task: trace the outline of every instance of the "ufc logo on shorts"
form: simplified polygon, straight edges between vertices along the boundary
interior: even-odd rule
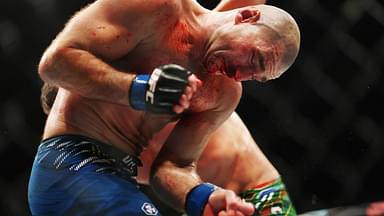
[[[158,211],[154,205],[150,203],[144,203],[141,208],[143,212],[147,215],[157,215],[158,213]]]
[[[151,102],[149,103],[154,104],[154,96],[157,83],[159,79],[160,75],[163,72],[159,69],[155,69],[152,74],[148,83],[149,84],[149,88],[146,92],[146,102]]]

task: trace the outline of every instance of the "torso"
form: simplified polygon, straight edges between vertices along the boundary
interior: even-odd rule
[[[65,134],[71,134],[75,133],[85,135],[116,146],[121,149],[129,153],[138,155],[151,139],[158,133],[168,124],[175,122],[178,118],[162,115],[152,114],[134,110],[126,106],[107,103],[100,101],[85,98],[75,93],[60,89],[53,107],[47,121],[44,136],[45,138],[56,135]],[[146,73],[151,71],[157,66],[170,63],[174,63],[182,65],[190,65],[189,51],[188,27],[187,23],[183,20],[182,11],[179,1],[167,1],[167,4],[156,14],[157,18],[152,27],[157,30],[155,35],[151,35],[148,39],[139,44],[134,50],[124,57],[113,63],[127,71],[141,73]],[[189,112],[197,112],[209,109],[214,109],[222,98],[222,95],[227,93],[221,89],[227,89],[231,87],[240,88],[239,84],[230,79],[223,76],[214,78],[206,76],[199,76],[205,84],[195,95]],[[203,71],[193,71],[198,74],[203,74]]]
[[[47,121],[44,138],[65,134],[81,134],[115,146],[131,154],[139,155],[144,150],[141,156],[145,166],[139,172],[138,180],[144,183],[148,181],[148,172],[153,159],[173,129],[178,119],[168,116],[152,114],[134,110],[126,106],[107,103],[82,97],[74,93],[60,89]],[[254,183],[270,180],[273,176],[269,173],[262,172],[266,170],[274,170],[273,166],[265,159],[240,119],[236,115],[232,115],[220,128],[216,130],[210,138],[207,146],[198,164],[198,171],[204,181],[210,181],[224,187],[233,189],[237,191],[245,187],[249,182]],[[192,65],[188,53],[190,48],[187,33],[188,29],[185,21],[174,18],[181,12],[178,7],[174,7],[185,1],[173,0],[168,2],[157,14],[157,20],[152,27],[156,29],[156,34],[137,46],[131,53],[113,64],[127,71],[141,73],[151,72],[157,66],[169,63],[174,63],[182,65]],[[194,95],[189,112],[199,112],[216,108],[231,95],[232,91],[241,89],[241,84],[224,76],[210,76],[204,75],[204,71],[194,71],[204,83],[202,87]],[[245,170],[250,164],[255,169]],[[271,174],[275,176],[279,175],[276,170]],[[220,163],[210,163],[213,161],[220,161]]]

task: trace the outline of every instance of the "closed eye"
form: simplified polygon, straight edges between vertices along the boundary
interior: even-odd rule
[[[250,65],[254,68],[256,68],[255,61],[254,63],[255,57],[255,51],[253,48],[251,52]]]
[[[259,50],[256,50],[258,59],[259,63],[258,61],[261,70],[264,71],[265,71],[265,65],[264,61],[265,61],[264,57]]]

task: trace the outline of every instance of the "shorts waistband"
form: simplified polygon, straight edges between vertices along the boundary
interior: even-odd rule
[[[37,162],[45,164],[57,169],[66,168],[70,169],[72,171],[76,171],[90,164],[104,164],[104,170],[113,169],[111,170],[117,169],[122,172],[131,176],[137,176],[137,167],[142,165],[140,160],[135,156],[130,155],[112,146],[82,135],[74,135],[62,135],[49,138],[42,140],[39,146],[36,158]]]

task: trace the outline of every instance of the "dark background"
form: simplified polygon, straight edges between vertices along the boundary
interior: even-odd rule
[[[317,0],[293,0],[289,1],[269,1],[268,3],[282,8],[291,13],[300,26],[302,35],[302,46],[297,61],[289,71],[279,79],[265,84],[250,82],[245,83],[245,92],[238,110],[256,140],[265,153],[282,174],[299,213],[316,209],[369,202],[384,199],[383,175],[384,165],[384,116],[383,112],[384,80],[383,74],[384,48],[384,3],[374,0],[321,1]],[[45,118],[39,103],[39,98],[41,83],[36,70],[38,62],[44,50],[74,12],[92,1],[22,0],[0,2],[0,52],[1,74],[0,109],[0,189],[1,193],[0,208],[0,215],[29,215],[26,192],[29,174],[35,151],[41,135]],[[206,7],[212,7],[216,1],[204,1]]]

